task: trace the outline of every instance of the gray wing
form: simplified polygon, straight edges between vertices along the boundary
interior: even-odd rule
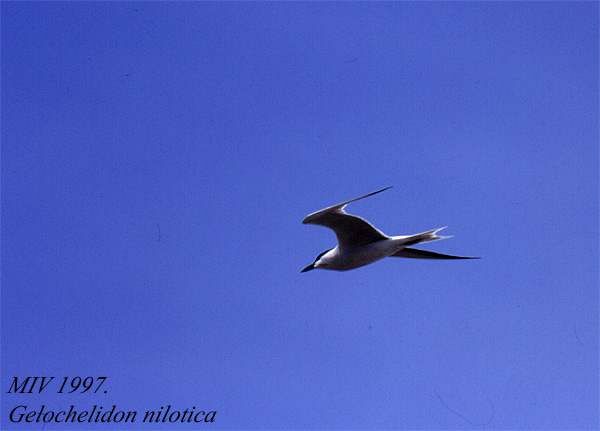
[[[390,256],[393,257],[416,258],[419,259],[479,259],[479,257],[469,257],[449,255],[429,251],[410,248],[404,248]]]
[[[343,209],[350,203],[365,198],[384,191],[392,187],[385,188],[335,205],[334,205],[308,215],[303,221],[304,224],[314,224],[324,226],[333,230],[337,236],[338,242],[342,248],[362,245],[387,238],[388,237],[367,221],[357,216],[346,213]]]

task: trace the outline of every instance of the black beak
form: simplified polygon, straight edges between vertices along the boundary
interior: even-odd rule
[[[311,264],[302,269],[301,272],[302,273],[313,270],[314,269],[315,269],[314,263],[311,263]]]

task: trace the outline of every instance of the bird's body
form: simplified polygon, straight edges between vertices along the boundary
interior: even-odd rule
[[[374,262],[394,254],[402,248],[402,237],[391,237],[363,245],[341,249],[337,246],[330,250],[319,259],[319,268],[342,270],[347,270],[357,268]]]
[[[338,246],[320,253],[313,263],[304,268],[302,273],[313,269],[326,269],[344,271],[360,267],[390,256],[397,257],[429,259],[473,259],[468,257],[446,255],[408,247],[416,244],[434,241],[448,237],[437,235],[443,228],[434,229],[414,235],[398,236],[388,236],[363,219],[345,212],[344,208],[351,202],[368,197],[388,189],[390,187],[323,209],[309,215],[303,220],[303,224],[315,224],[327,227],[334,231],[338,239]]]

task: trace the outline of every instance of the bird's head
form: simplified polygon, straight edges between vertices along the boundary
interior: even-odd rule
[[[301,270],[302,273],[310,271],[314,269],[321,268],[325,268],[329,265],[327,263],[322,257],[332,249],[328,249],[320,253],[311,264],[308,265]]]

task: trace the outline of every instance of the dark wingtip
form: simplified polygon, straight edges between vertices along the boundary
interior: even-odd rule
[[[378,190],[346,201],[324,208],[308,215],[302,220],[302,224],[311,224],[312,222],[311,220],[313,216],[318,216],[327,211],[342,208],[350,203],[372,196],[392,188],[394,186],[388,186]]]
[[[371,193],[374,194],[380,193],[382,192],[390,189],[394,187],[391,185]]]

